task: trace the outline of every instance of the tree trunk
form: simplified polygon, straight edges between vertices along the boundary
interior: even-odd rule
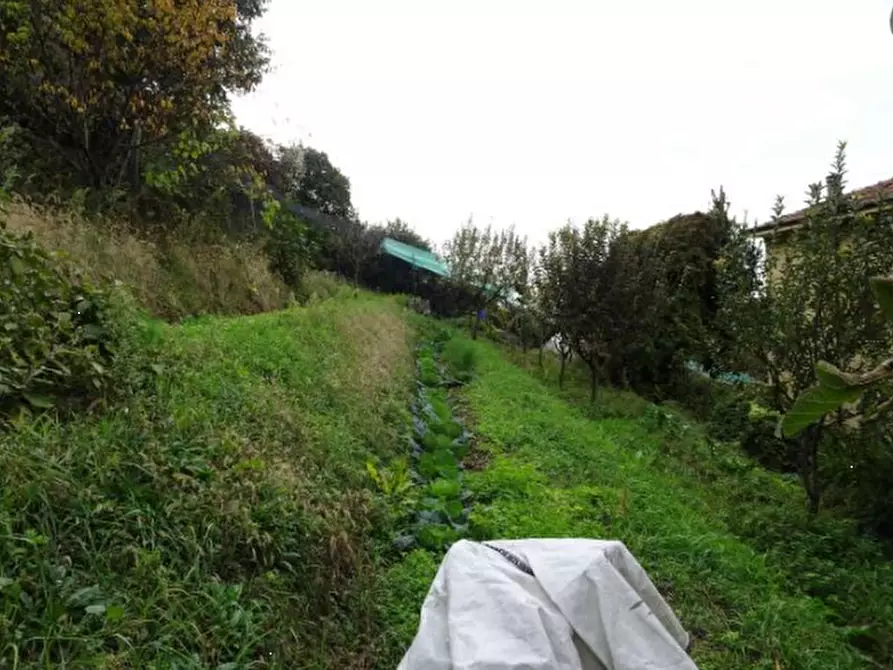
[[[596,367],[590,364],[589,367],[590,371],[591,383],[591,392],[590,399],[591,403],[595,403],[597,398],[598,390],[598,383]]]
[[[559,384],[559,389],[563,389],[566,365],[567,356],[562,351],[560,354],[560,361]]]
[[[538,365],[540,370],[542,370],[544,365],[543,359],[544,355],[544,344],[541,343],[539,347],[538,354]]]
[[[821,484],[819,470],[819,450],[822,434],[822,427],[818,425],[813,425],[805,429],[799,439],[799,465],[800,475],[807,498],[807,508],[810,514],[815,514],[819,511],[821,498]]]

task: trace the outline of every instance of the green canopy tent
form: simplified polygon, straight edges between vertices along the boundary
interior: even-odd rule
[[[402,260],[410,264],[413,268],[422,269],[442,277],[449,277],[450,273],[447,265],[434,254],[429,251],[403,243],[391,238],[386,237],[381,241],[380,250],[384,253]]]

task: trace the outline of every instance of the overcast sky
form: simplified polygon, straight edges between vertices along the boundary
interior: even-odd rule
[[[539,0],[405,0],[273,0],[258,28],[270,38],[274,69],[255,93],[234,102],[238,122],[277,142],[301,141],[324,151],[351,180],[354,203],[363,219],[374,223],[399,216],[439,244],[471,215],[480,223],[515,227],[536,241],[569,218],[578,221],[607,212],[639,228],[709,205],[711,187],[725,186],[735,212],[765,221],[777,193],[785,196],[791,210],[800,207],[807,184],[824,176],[839,138],[849,141],[850,186],[856,187],[893,177],[893,36],[890,29],[891,0]]]

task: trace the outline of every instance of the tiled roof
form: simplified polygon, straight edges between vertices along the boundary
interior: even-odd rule
[[[883,201],[893,201],[893,179],[887,179],[872,185],[851,191],[848,195],[854,199],[856,208],[860,209],[871,206]],[[795,226],[803,220],[809,209],[805,208],[782,216],[776,221],[760,225],[753,229],[753,233],[769,232],[779,227],[786,228]]]

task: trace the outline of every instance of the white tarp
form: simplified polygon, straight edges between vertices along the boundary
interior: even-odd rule
[[[635,558],[621,542],[577,539],[539,539],[481,542],[459,541],[446,554],[422,607],[419,631],[397,670],[501,670],[506,668],[588,670],[697,670],[685,652],[690,638]]]

